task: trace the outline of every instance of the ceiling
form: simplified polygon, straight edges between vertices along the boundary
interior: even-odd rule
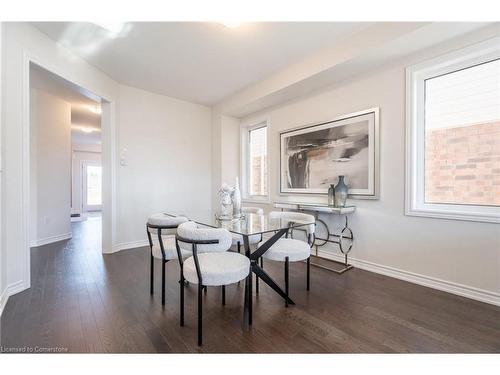
[[[120,83],[158,93],[210,106],[236,92],[275,73],[286,66],[299,61],[324,48],[330,48],[351,35],[369,27],[372,23],[324,22],[279,22],[243,24],[236,28],[229,28],[217,23],[169,22],[127,23],[119,34],[114,34],[92,23],[66,22],[34,22],[34,26],[51,38],[72,51]]]
[[[36,89],[44,91],[65,101],[71,104],[71,123],[72,129],[71,134],[73,143],[97,144],[101,144],[101,117],[100,113],[95,113],[90,109],[100,110],[100,102],[96,100],[97,98],[82,88],[32,63],[30,66],[30,87]],[[90,133],[82,131],[82,129],[90,130],[95,129]]]

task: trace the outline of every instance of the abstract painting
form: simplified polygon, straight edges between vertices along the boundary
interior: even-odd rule
[[[344,175],[349,188],[349,195],[368,198],[377,198],[378,170],[378,108],[376,108],[340,117],[328,122],[287,131],[280,133],[281,155],[281,193],[294,193],[327,194],[330,184],[336,184],[340,175]]]

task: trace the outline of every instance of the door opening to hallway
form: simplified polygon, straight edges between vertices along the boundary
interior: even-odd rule
[[[90,236],[96,253],[102,253],[101,214],[102,204],[101,113],[101,99],[82,88],[32,63],[30,67],[30,99],[31,163],[30,169],[31,199],[30,242],[31,247],[45,246],[60,241],[66,241],[76,235]],[[88,225],[78,225],[89,220],[93,223]]]

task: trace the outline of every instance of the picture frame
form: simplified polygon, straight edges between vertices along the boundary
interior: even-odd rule
[[[364,110],[340,116],[328,121],[287,130],[280,133],[280,194],[306,194],[327,195],[330,184],[336,184],[340,175],[344,175],[348,184],[350,198],[379,199],[379,107]]]

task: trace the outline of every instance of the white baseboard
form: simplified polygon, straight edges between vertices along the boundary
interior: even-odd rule
[[[8,285],[0,296],[0,316],[1,316],[8,301],[9,297],[26,289],[27,289],[24,284],[25,283],[21,280],[9,285]]]
[[[134,241],[122,243],[116,245],[115,248],[114,252],[124,250],[142,247],[149,246],[149,241],[147,240],[140,240],[138,241]]]
[[[411,272],[362,260],[349,257],[349,263],[358,268],[368,271],[384,275],[439,290],[476,300],[495,305],[500,306],[500,293],[498,293],[464,285]],[[337,261],[344,262],[344,256],[319,249],[318,250],[318,256]]]
[[[0,295],[0,318],[2,314],[9,297],[8,292],[8,286]]]
[[[52,236],[40,239],[30,241],[30,247],[36,247],[41,246],[60,241],[65,240],[71,239],[72,237],[72,233],[67,233],[65,234]]]

